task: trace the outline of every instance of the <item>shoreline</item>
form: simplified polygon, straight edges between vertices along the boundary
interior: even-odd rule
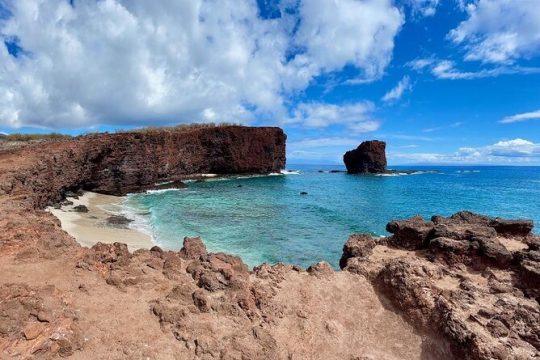
[[[48,207],[47,210],[60,220],[61,226],[63,230],[76,239],[79,244],[86,247],[91,247],[99,242],[110,244],[118,242],[127,244],[129,250],[132,252],[139,249],[149,249],[155,246],[151,236],[144,232],[130,227],[128,224],[111,224],[107,219],[111,217],[119,214],[106,208],[120,207],[123,200],[122,197],[101,194],[93,192],[85,192],[78,199],[73,197],[68,197],[67,200],[74,203],[71,205],[62,205],[60,208]],[[77,212],[73,208],[80,205],[87,206],[88,212]]]

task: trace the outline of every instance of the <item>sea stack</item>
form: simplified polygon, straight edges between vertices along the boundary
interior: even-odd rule
[[[386,143],[378,140],[363,141],[356,149],[345,152],[343,159],[346,167],[349,174],[368,174],[385,173],[387,170],[387,163],[385,150],[386,148]]]

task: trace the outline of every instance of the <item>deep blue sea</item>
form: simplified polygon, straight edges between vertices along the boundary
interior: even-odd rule
[[[136,218],[135,226],[143,227],[151,233],[156,243],[166,249],[180,249],[184,236],[201,236],[211,252],[221,251],[241,256],[246,263],[252,266],[265,262],[271,263],[282,262],[305,266],[324,259],[336,267],[345,242],[351,233],[370,233],[374,235],[386,235],[385,226],[391,219],[406,218],[419,214],[429,218],[432,214],[448,215],[464,209],[491,215],[512,218],[531,218],[540,225],[540,167],[406,167],[425,172],[412,175],[390,176],[365,176],[340,173],[320,173],[319,170],[344,169],[338,166],[288,165],[289,169],[297,170],[298,174],[191,182],[186,189],[129,195],[125,203],[128,215]],[[405,167],[392,167],[397,170]]]

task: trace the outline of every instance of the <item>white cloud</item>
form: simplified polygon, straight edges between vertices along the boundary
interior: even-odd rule
[[[504,118],[500,121],[498,122],[505,124],[520,122],[531,120],[540,120],[540,110],[536,111],[524,113],[523,113],[510,116]]]
[[[409,76],[404,76],[398,83],[396,86],[383,96],[382,100],[386,102],[394,101],[399,99],[403,96],[404,92],[411,89],[410,79]]]
[[[472,164],[509,164],[538,162],[540,159],[540,143],[535,143],[531,141],[519,138],[510,140],[500,141],[492,145],[480,147],[465,147],[459,148],[456,152],[448,154],[436,153],[394,153],[389,156],[394,162],[425,163]]]
[[[2,2],[13,15],[0,23],[0,35],[10,41],[16,40],[25,52],[17,57],[10,55],[4,46],[0,46],[0,125],[8,126],[81,127],[103,123],[115,125],[158,122],[223,121],[249,122],[261,114],[270,114],[275,118],[283,118],[288,96],[306,88],[316,76],[352,65],[368,78],[380,77],[391,58],[395,36],[401,27],[403,16],[390,0],[340,1],[302,0],[297,14],[278,19],[261,19],[254,0],[174,0],[152,1],[106,0],[79,0],[73,8],[67,0],[6,0]],[[298,23],[299,27],[293,35],[292,24]]]
[[[372,113],[375,108],[374,104],[368,101],[351,104],[339,105],[316,103],[302,103],[298,105],[292,117],[287,122],[291,124],[297,124],[311,128],[325,128],[334,125],[341,125],[345,127],[349,130],[355,133],[362,133],[374,131],[378,129],[380,125],[378,121],[372,118]]]
[[[303,0],[300,6],[301,26],[295,37],[296,44],[300,47],[305,47],[306,51],[296,56],[293,61],[294,64],[316,74],[320,71],[331,71],[342,68],[346,65],[353,65],[363,70],[364,78],[369,79],[380,77],[391,59],[394,42],[394,37],[400,29],[404,21],[403,16],[397,8],[392,6],[392,0],[366,0],[362,1],[352,0],[329,1],[325,0]],[[305,63],[311,64],[306,68]]]
[[[540,8],[538,0],[480,0],[461,6],[468,12],[468,19],[460,23],[458,27],[448,33],[451,40],[457,44],[464,44],[467,51],[465,60],[477,60],[487,63],[501,63],[506,64],[515,62],[519,58],[531,57],[540,53]]]
[[[413,11],[413,13],[417,13],[427,17],[435,15],[437,8],[439,4],[439,0],[408,0],[408,2],[411,7]]]
[[[414,70],[421,72],[430,71],[432,75],[439,79],[454,80],[467,80],[484,78],[515,74],[536,74],[540,73],[540,68],[515,66],[515,65],[510,66],[502,65],[489,68],[485,68],[475,71],[462,71],[456,68],[456,62],[448,60],[426,59],[417,59],[408,63],[407,65]]]

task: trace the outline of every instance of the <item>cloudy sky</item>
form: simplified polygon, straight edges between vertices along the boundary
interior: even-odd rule
[[[340,163],[342,153],[368,138],[386,140],[391,164],[413,163],[540,164],[540,0],[159,0],[0,0],[0,106],[0,132],[62,132],[77,134],[92,131],[194,122],[232,122],[253,125],[282,125],[289,136],[288,147],[289,163]]]

